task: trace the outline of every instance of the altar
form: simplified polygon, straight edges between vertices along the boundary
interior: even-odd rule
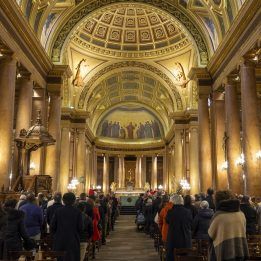
[[[123,188],[121,189],[117,189],[115,192],[117,198],[119,198],[121,206],[135,206],[136,201],[139,197],[139,195],[145,192],[144,189],[136,189],[130,190],[130,188]]]

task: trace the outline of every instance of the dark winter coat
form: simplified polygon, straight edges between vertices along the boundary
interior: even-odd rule
[[[54,240],[53,245],[54,251],[66,251],[66,256],[63,261],[80,261],[80,235],[82,231],[83,224],[82,223],[82,214],[79,210],[72,206],[65,206],[60,208],[55,212],[51,222],[50,228],[51,232],[54,236]]]
[[[257,214],[255,209],[249,204],[240,204],[240,210],[244,213],[246,220],[246,233],[249,234],[255,234],[256,232]]]
[[[191,234],[192,228],[192,217],[191,212],[182,205],[174,205],[173,208],[168,211],[166,218],[166,222],[169,226],[167,238],[167,261],[173,261],[174,257],[173,252],[174,252],[174,248],[191,248],[192,246],[192,238]]]
[[[193,228],[194,238],[197,239],[209,239],[208,233],[208,229],[210,224],[210,221],[214,213],[215,212],[211,209],[199,209],[199,211],[193,221]]]
[[[83,228],[81,233],[80,234],[80,242],[86,242],[90,239],[92,238],[93,234],[93,223],[91,218],[89,217],[84,213],[82,213],[82,218]]]
[[[57,210],[58,209],[64,206],[60,203],[54,203],[54,204],[48,207],[47,210],[46,216],[48,225],[50,225],[52,218],[54,214]]]
[[[209,204],[209,208],[215,210],[215,206],[213,196],[207,195],[206,199],[205,199]]]
[[[198,209],[193,205],[184,205],[184,207],[188,209],[188,211],[189,209],[191,213],[192,215],[193,220],[198,213]]]
[[[25,213],[25,225],[28,235],[31,237],[41,233],[41,227],[43,223],[43,213],[41,208],[35,204],[33,203],[28,203],[19,208]]]
[[[162,201],[163,200],[159,197],[158,197],[153,201],[152,206],[153,218],[154,220],[154,218],[158,212],[159,212]]]
[[[24,240],[27,246],[31,245],[28,249],[28,250],[34,247],[34,245],[32,241],[29,237],[26,231],[24,223],[24,212],[20,211],[21,210],[10,209],[6,209],[7,215],[7,220],[4,239],[5,239],[5,250],[7,254],[10,251],[22,251],[23,247],[23,243],[22,239]]]

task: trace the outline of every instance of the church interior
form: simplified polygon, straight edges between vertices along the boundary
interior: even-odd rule
[[[0,0],[0,260],[5,260],[122,261],[204,261],[261,260],[261,36],[261,0]]]
[[[216,190],[229,189],[238,194],[260,195],[261,169],[260,125],[261,119],[260,60],[260,1],[250,0],[137,0],[130,1],[84,0],[10,0],[0,2],[0,112],[2,116],[0,127],[0,183],[2,194],[31,189],[38,185],[46,190],[80,193],[91,188],[119,193],[139,193],[148,189],[175,192],[181,187],[193,194],[212,188]]]

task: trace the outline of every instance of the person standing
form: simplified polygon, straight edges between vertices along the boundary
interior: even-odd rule
[[[173,203],[173,208],[168,211],[166,218],[166,222],[169,226],[167,237],[167,256],[166,261],[174,261],[174,248],[192,248],[192,215],[190,211],[184,207],[184,201],[181,195],[176,194],[170,198]]]
[[[257,212],[254,207],[251,206],[250,201],[250,197],[248,196],[243,196],[242,200],[241,198],[240,210],[244,213],[246,220],[246,233],[249,234],[255,234],[257,233],[256,229],[257,219]]]
[[[62,202],[62,197],[61,193],[56,193],[54,196],[53,201],[54,199],[54,201],[53,205],[49,206],[47,209],[47,223],[50,227],[50,225],[52,218],[57,210],[58,209],[62,207],[63,207]]]
[[[42,209],[38,206],[37,205],[36,200],[35,195],[31,193],[27,195],[27,203],[19,208],[25,213],[25,226],[29,237],[35,240],[40,240],[41,234],[41,230],[43,222],[43,213]]]
[[[240,210],[240,204],[239,200],[235,199],[230,191],[218,191],[215,196],[216,202],[216,210],[217,210],[212,219],[208,232],[211,242],[209,250],[209,256],[208,260],[211,261],[236,260],[244,260],[249,256],[246,235],[246,220],[244,214]]]
[[[63,199],[64,207],[60,208],[55,212],[51,222],[50,229],[53,236],[53,247],[54,251],[65,251],[66,253],[65,257],[62,261],[80,261],[80,235],[83,229],[82,217],[82,213],[74,206],[76,199],[75,195],[70,192],[63,195]]]
[[[209,205],[207,201],[202,201],[200,204],[200,208],[197,215],[195,217],[193,221],[193,230],[194,238],[197,239],[203,239],[208,240],[209,238],[208,234],[208,230],[212,216],[213,216],[214,212],[213,210],[209,208]]]

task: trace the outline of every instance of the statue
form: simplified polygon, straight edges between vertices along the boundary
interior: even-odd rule
[[[110,186],[111,191],[114,192],[115,192],[117,187],[117,183],[113,182],[112,182]]]
[[[131,169],[127,172],[129,173],[128,182],[132,182],[133,180],[132,173],[133,175],[133,170]]]
[[[150,189],[150,184],[147,182],[146,181],[144,188],[145,191],[149,191]]]
[[[190,80],[186,78],[183,67],[182,67],[181,63],[178,62],[174,64],[173,72],[172,73],[174,77],[175,81],[174,80],[174,84],[183,88],[185,88],[187,84]]]
[[[77,72],[76,70],[76,75],[72,82],[73,85],[77,87],[83,87],[84,85],[84,80],[87,74],[86,69],[89,66],[86,63],[86,59],[82,59],[79,63],[76,68]]]

